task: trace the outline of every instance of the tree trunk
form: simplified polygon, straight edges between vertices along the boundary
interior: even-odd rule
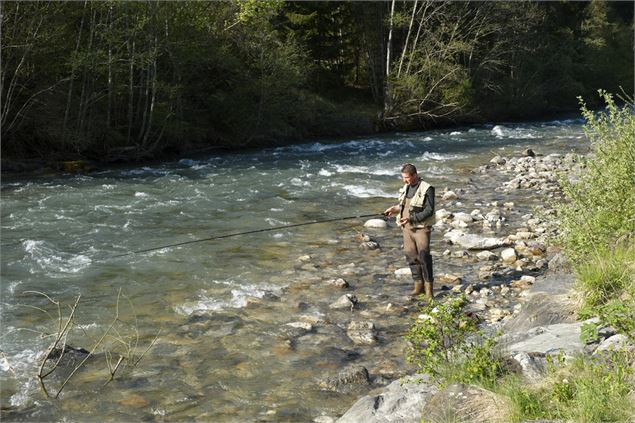
[[[397,74],[397,78],[401,77],[400,76],[403,63],[407,50],[410,36],[415,16],[417,8],[418,0],[415,0],[412,13],[411,18],[409,25],[400,60]]]

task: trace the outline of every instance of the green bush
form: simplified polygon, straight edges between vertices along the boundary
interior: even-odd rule
[[[635,117],[631,103],[619,108],[610,94],[600,90],[600,95],[606,103],[606,111],[597,114],[587,109],[581,99],[582,113],[586,120],[585,131],[591,143],[592,154],[583,160],[586,165],[578,180],[572,181],[566,178],[561,179],[565,202],[558,207],[561,224],[561,240],[569,257],[575,265],[586,262],[597,252],[607,248],[611,250],[620,238],[631,237],[635,234]]]
[[[459,382],[469,384],[477,384],[487,387],[493,386],[497,377],[501,375],[504,369],[502,360],[494,348],[495,342],[493,338],[484,336],[475,319],[463,310],[468,303],[467,297],[462,295],[442,303],[432,302],[421,307],[419,315],[406,336],[409,346],[406,355],[408,361],[417,365],[420,372],[427,374],[436,380],[446,383]]]
[[[554,419],[579,422],[619,422],[632,421],[635,409],[629,395],[633,388],[632,369],[630,365],[633,359],[632,353],[621,351],[615,351],[602,358],[577,357],[569,363],[560,362],[550,367],[549,374],[542,383],[535,385],[526,385],[517,377],[509,378],[501,382],[497,389],[500,393],[508,398],[511,408],[511,420],[515,422],[536,419]]]

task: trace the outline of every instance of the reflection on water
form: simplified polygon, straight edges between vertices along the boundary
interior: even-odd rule
[[[400,334],[407,326],[409,317],[387,310],[387,303],[398,304],[409,287],[407,281],[394,279],[393,271],[404,266],[398,230],[373,232],[383,249],[365,252],[358,247],[363,221],[344,221],[224,239],[114,258],[127,252],[254,229],[382,211],[395,200],[401,164],[411,162],[418,166],[423,177],[438,188],[469,189],[464,202],[474,204],[506,199],[492,189],[501,183],[469,172],[498,154],[509,155],[529,147],[544,154],[585,148],[579,121],[557,121],[540,123],[468,127],[450,131],[429,131],[336,142],[326,141],[135,168],[101,171],[86,175],[2,181],[2,317],[4,333],[1,342],[2,407],[8,420],[84,420],[99,416],[108,420],[309,421],[320,415],[340,415],[368,387],[346,395],[321,390],[316,381],[351,363],[367,366],[376,387],[400,376],[405,371]],[[105,358],[99,357],[64,390],[61,401],[53,403],[42,398],[34,373],[49,341],[22,329],[51,332],[57,323],[35,307],[58,313],[46,299],[28,291],[41,291],[69,306],[80,293],[77,324],[69,343],[89,349],[116,314],[116,296],[120,287],[128,300],[120,310],[139,352],[149,345],[160,328],[161,336],[137,367],[104,386]],[[379,329],[379,344],[372,346],[354,345],[346,335],[346,326],[352,319],[373,320]],[[359,310],[334,310],[328,306],[344,293],[323,282],[336,277],[345,277],[361,304]],[[457,263],[439,256],[435,264],[438,270],[451,272]],[[532,198],[511,198],[521,209],[531,210]],[[311,325],[305,333],[298,333],[294,321]],[[441,251],[440,234],[433,237],[433,251]],[[121,339],[107,339],[113,349]]]

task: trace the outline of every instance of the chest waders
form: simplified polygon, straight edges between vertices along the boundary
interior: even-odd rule
[[[416,297],[424,292],[426,301],[431,300],[433,295],[433,272],[432,257],[430,253],[430,244],[431,226],[434,221],[434,213],[431,217],[420,223],[415,225],[408,223],[402,228],[403,239],[404,243],[404,251],[414,282],[414,288],[409,296]],[[407,198],[406,194],[407,190],[407,185],[402,190],[403,192],[400,198],[401,211],[398,217],[408,218],[415,207],[422,207],[425,200],[425,193],[430,186],[422,181],[417,190],[412,198]]]

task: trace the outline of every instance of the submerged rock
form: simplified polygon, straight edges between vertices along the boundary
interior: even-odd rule
[[[352,309],[358,301],[356,296],[351,294],[345,294],[340,297],[333,303],[329,307],[332,309]]]
[[[360,386],[366,386],[370,384],[369,374],[366,368],[362,366],[351,366],[340,371],[337,375],[328,377],[319,381],[318,384],[322,389],[346,393]]]
[[[377,340],[375,327],[373,322],[369,321],[351,321],[347,328],[347,334],[350,339],[356,344],[368,345],[375,344]]]

